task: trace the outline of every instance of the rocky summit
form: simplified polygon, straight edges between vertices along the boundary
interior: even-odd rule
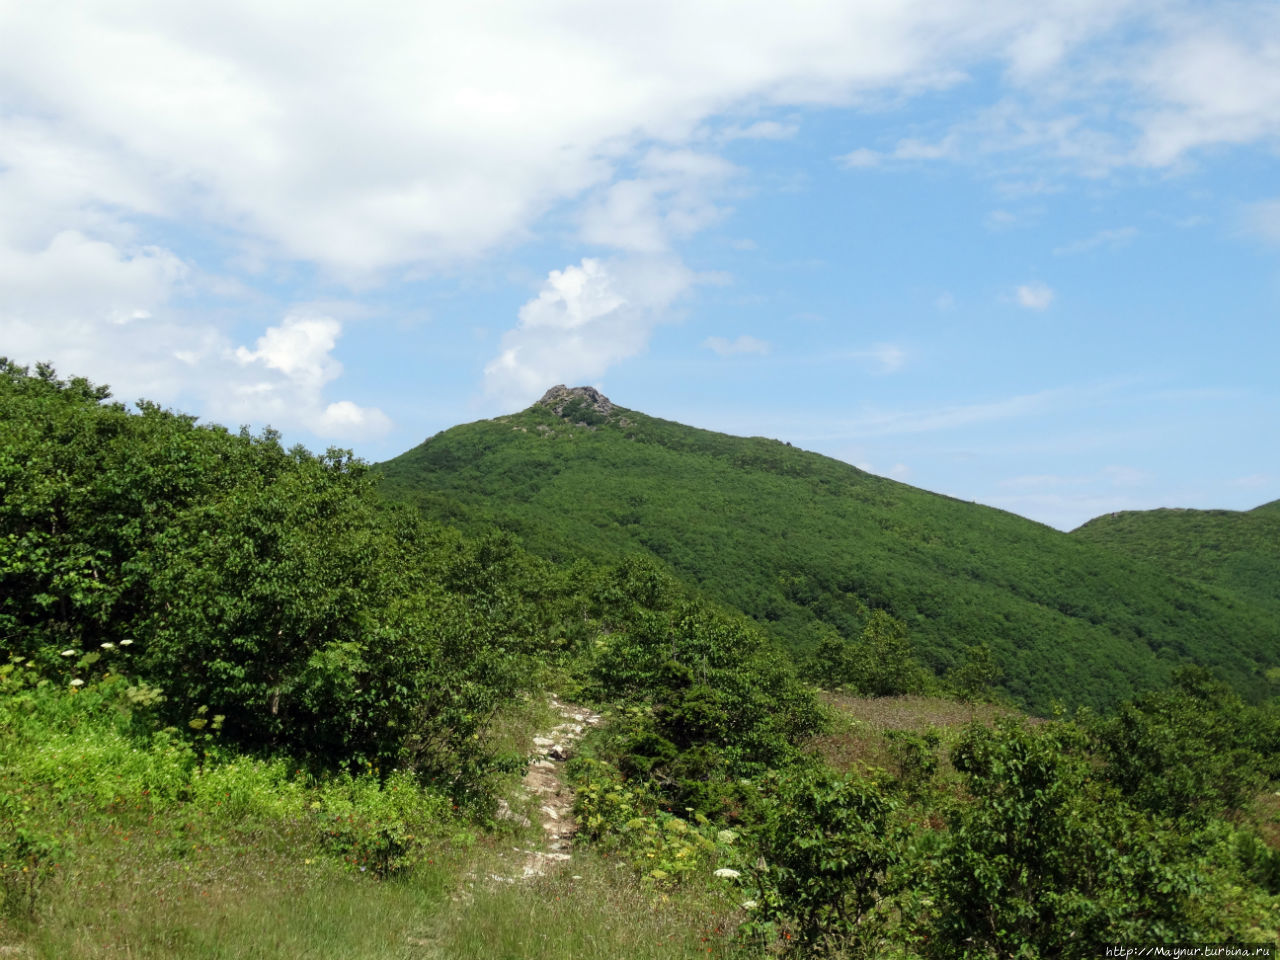
[[[613,403],[595,388],[588,386],[581,386],[569,388],[562,384],[548,389],[539,401],[540,404],[549,408],[557,415],[573,422],[582,421],[584,425],[601,417],[608,420],[613,410]]]

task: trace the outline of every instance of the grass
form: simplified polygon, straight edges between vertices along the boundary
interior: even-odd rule
[[[869,774],[878,770],[900,772],[901,758],[895,738],[902,734],[922,735],[937,731],[941,745],[947,741],[946,732],[976,721],[989,724],[1002,715],[1018,714],[1014,709],[990,703],[964,703],[951,699],[913,695],[873,698],[834,692],[823,692],[820,699],[829,707],[832,720],[829,730],[809,740],[808,749],[837,770]]]
[[[1016,710],[988,703],[965,703],[952,699],[914,695],[875,698],[830,692],[822,694],[822,699],[841,716],[867,724],[876,730],[901,730],[922,733],[931,728],[961,726],[977,720],[988,724],[998,716],[1016,714]]]
[[[631,870],[590,852],[581,852],[562,870],[531,882],[506,883],[491,878],[510,875],[536,828],[515,832],[509,823],[489,834],[463,821],[441,797],[396,776],[314,778],[280,760],[198,758],[189,746],[165,735],[142,738],[129,732],[117,685],[93,683],[77,692],[21,685],[11,677],[0,693],[0,871],[11,887],[33,878],[31,909],[12,898],[0,915],[0,954],[51,960],[366,960],[447,958],[676,958],[718,956],[731,949],[735,905],[722,893],[704,890],[670,898],[641,884]],[[524,756],[533,735],[561,719],[540,695],[511,703],[499,713],[489,734],[502,749]],[[369,848],[385,828],[413,839],[402,870],[389,879],[375,879]],[[43,843],[39,856],[27,854],[23,837]]]
[[[21,955],[50,960],[258,960],[427,958],[557,960],[614,957],[660,960],[724,955],[732,949],[735,905],[723,895],[665,896],[641,885],[630,870],[585,851],[559,872],[524,884],[489,880],[490,873],[511,872],[506,841],[486,836],[473,845],[435,841],[421,863],[404,878],[382,882],[348,870],[285,835],[238,834],[208,835],[186,852],[165,841],[139,835],[128,822],[105,820],[99,839],[83,838],[73,862],[59,871],[42,890],[39,909],[32,921],[0,927],[0,946],[22,946]]]
[[[589,960],[610,957],[646,960],[724,956],[732,950],[731,935],[737,924],[736,907],[728,898],[705,892],[662,895],[640,884],[627,867],[583,850],[563,869],[529,883],[479,883],[471,892],[470,901],[444,912],[434,942],[439,956],[460,960]]]
[[[376,958],[424,955],[411,950],[410,937],[419,931],[423,914],[438,908],[450,873],[447,865],[419,868],[409,881],[379,882],[347,872],[327,861],[307,865],[257,844],[228,842],[220,849],[206,850],[192,862],[128,855],[128,870],[117,870],[122,861],[109,857],[97,859],[45,892],[46,905],[27,942],[33,956],[55,960],[135,958],[233,960],[256,958]]]

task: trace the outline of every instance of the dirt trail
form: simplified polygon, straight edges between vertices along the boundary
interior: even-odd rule
[[[589,709],[564,703],[552,695],[550,703],[562,718],[562,722],[532,739],[538,756],[530,764],[521,782],[520,799],[538,804],[531,814],[541,826],[540,841],[529,848],[513,848],[524,856],[520,874],[511,876],[491,874],[489,879],[510,883],[541,876],[570,862],[572,839],[577,827],[573,817],[574,794],[565,781],[563,765],[586,730],[601,723],[601,717]],[[497,817],[519,821],[523,825],[531,825],[529,818],[513,811],[505,801],[500,801]]]

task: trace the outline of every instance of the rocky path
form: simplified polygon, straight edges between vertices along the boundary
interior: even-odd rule
[[[574,794],[565,781],[563,766],[576,744],[589,728],[600,724],[601,716],[588,709],[562,702],[553,696],[550,704],[562,718],[562,722],[532,738],[537,756],[530,764],[521,782],[519,799],[533,808],[529,813],[541,826],[539,841],[527,848],[517,847],[513,850],[522,856],[520,872],[513,875],[491,874],[490,880],[512,883],[544,875],[570,861],[572,840],[577,827],[573,817]],[[497,817],[515,820],[526,826],[532,826],[531,818],[515,811],[504,801],[500,801]]]

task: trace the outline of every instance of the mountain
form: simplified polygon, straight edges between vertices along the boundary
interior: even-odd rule
[[[1280,662],[1280,613],[1241,592],[1079,535],[1070,535],[1006,512],[923,491],[772,439],[735,437],[670,422],[620,407],[590,388],[554,388],[526,411],[446,430],[380,466],[385,494],[417,504],[427,514],[473,531],[494,524],[516,533],[530,550],[558,561],[600,561],[640,552],[658,557],[692,588],[748,614],[796,652],[812,651],[823,636],[857,637],[872,610],[884,609],[906,624],[919,658],[939,674],[963,662],[968,647],[986,642],[1003,670],[1005,690],[1030,710],[1047,711],[1055,700],[1104,707],[1166,681],[1176,665],[1191,661],[1218,668],[1241,691],[1256,697],[1266,693],[1265,670]]]
[[[1280,499],[1247,511],[1167,509],[1113,513],[1096,518],[1072,532],[1072,536],[1158,565],[1173,574],[1224,589],[1280,618]]]

